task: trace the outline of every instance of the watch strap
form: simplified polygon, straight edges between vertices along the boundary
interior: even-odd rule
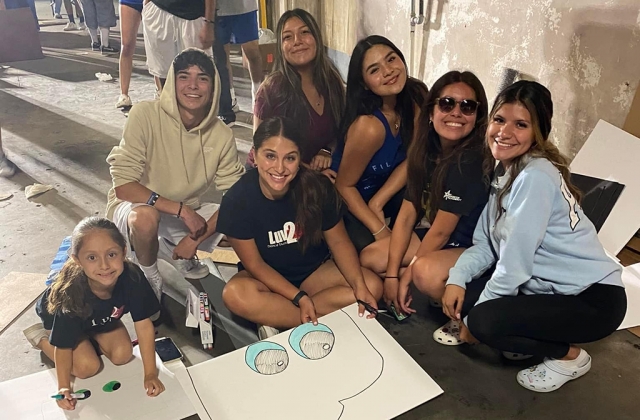
[[[301,298],[308,295],[306,292],[301,290],[296,295],[291,301],[296,307],[299,307],[299,302]]]

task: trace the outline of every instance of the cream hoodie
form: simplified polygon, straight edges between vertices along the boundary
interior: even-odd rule
[[[114,147],[107,158],[110,168],[113,185],[109,192],[106,214],[107,218],[112,219],[115,209],[122,201],[116,197],[115,188],[131,182],[138,182],[163,197],[177,202],[181,201],[196,210],[200,205],[200,198],[214,181],[217,190],[226,190],[232,186],[245,171],[239,160],[235,140],[232,130],[217,118],[220,92],[220,81],[216,72],[214,83],[213,101],[209,113],[198,126],[190,130],[186,130],[179,115],[175,89],[175,78],[172,64],[163,90],[159,100],[141,102],[132,107],[119,146]]]

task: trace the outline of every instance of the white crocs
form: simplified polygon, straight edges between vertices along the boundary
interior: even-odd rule
[[[457,346],[465,343],[460,339],[460,321],[451,320],[443,326],[434,331],[433,335],[433,339],[437,342],[444,345],[453,346]]]
[[[530,368],[520,371],[517,375],[517,380],[520,385],[527,389],[537,392],[545,393],[555,391],[569,381],[576,379],[586,374],[591,369],[591,358],[585,350],[581,350],[580,356],[572,361],[563,361],[555,359],[545,358],[543,362]]]

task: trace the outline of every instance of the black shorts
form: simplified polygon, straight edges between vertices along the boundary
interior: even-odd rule
[[[307,272],[298,274],[282,276],[293,285],[299,288],[302,283],[312,274],[323,264],[331,258],[331,254],[328,254],[314,269]],[[238,272],[246,270],[241,261],[237,263]]]

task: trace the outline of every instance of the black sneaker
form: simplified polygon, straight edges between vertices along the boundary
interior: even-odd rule
[[[91,45],[92,51],[100,51],[101,47],[101,44],[98,42],[93,42]]]
[[[115,47],[113,47],[109,45],[110,46],[101,46],[100,49],[103,55],[106,55],[118,53],[120,52],[119,48]]]
[[[236,117],[235,113],[232,113],[228,115],[219,115],[218,118],[227,125],[227,126],[232,127],[235,125]]]

